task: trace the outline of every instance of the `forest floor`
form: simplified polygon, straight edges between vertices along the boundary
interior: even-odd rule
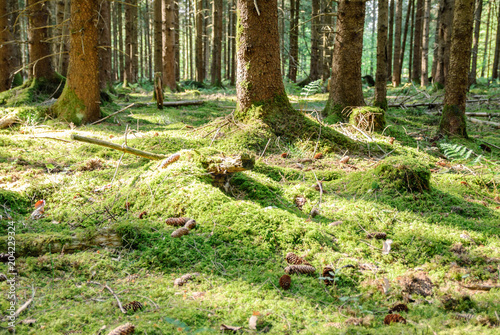
[[[241,327],[243,333],[298,334],[499,334],[500,321],[500,131],[487,124],[468,123],[469,141],[435,137],[440,118],[437,107],[390,108],[386,116],[387,128],[381,133],[364,132],[346,124],[330,126],[356,141],[360,149],[323,146],[320,132],[312,134],[309,141],[292,140],[282,137],[255,138],[234,135],[247,126],[232,122],[231,114],[235,106],[235,90],[188,89],[181,93],[167,95],[169,100],[205,100],[203,105],[157,110],[154,105],[131,108],[99,124],[79,127],[49,118],[42,102],[0,108],[0,115],[15,115],[18,123],[0,131],[0,252],[7,252],[9,224],[15,227],[18,308],[32,298],[30,305],[16,319],[17,334],[104,334],[130,321],[138,334],[219,334],[225,326]],[[376,176],[377,166],[391,159],[417,161],[431,173],[430,189],[410,192]],[[224,189],[216,187],[196,157],[205,153],[231,155],[246,150],[257,157],[253,170],[235,173]],[[181,152],[179,160],[161,170],[159,163],[100,146],[71,141],[71,133],[122,144],[128,126],[127,146],[167,155]],[[467,111],[499,113],[499,87],[473,87]],[[327,94],[287,87],[293,104],[313,120],[326,101]],[[443,92],[405,87],[389,90],[389,103],[441,102]],[[279,281],[287,264],[285,257],[290,251],[300,256],[317,269],[312,275],[291,275],[290,290],[281,289]],[[123,95],[102,108],[107,115],[133,102],[151,102],[151,92],[136,85],[131,89],[118,89]],[[168,217],[190,217],[198,224],[188,235],[172,239],[174,227],[164,224]],[[10,304],[5,298],[11,288],[7,280],[0,283],[0,309],[4,316]],[[406,305],[395,309],[407,322],[384,324],[384,320],[396,303]],[[122,313],[114,296],[104,285],[112,290],[123,305],[137,300],[143,308]],[[30,219],[36,201],[46,200],[42,219]],[[181,286],[173,284],[175,279],[194,272],[200,274]],[[330,264],[331,286],[324,283],[323,267]],[[373,88],[364,87],[367,103],[372,102]],[[2,259],[0,273],[9,274],[8,264]],[[392,239],[391,251],[383,253],[383,244]],[[0,334],[8,329],[6,318],[0,324]],[[500,122],[500,113],[489,118],[490,122]],[[318,215],[309,214],[316,207]]]

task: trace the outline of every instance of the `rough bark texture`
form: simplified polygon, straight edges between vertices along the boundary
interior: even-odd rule
[[[421,81],[421,86],[425,87],[429,84],[428,77],[428,60],[429,38],[430,11],[431,0],[424,0],[424,15],[423,19],[422,40],[422,48],[421,71],[421,76],[420,83]]]
[[[293,82],[297,82],[298,57],[298,36],[299,30],[298,23],[300,8],[300,0],[291,0],[290,9],[290,21],[289,44],[289,65],[288,78]]]
[[[63,93],[53,107],[53,111],[61,118],[76,124],[91,122],[100,119],[100,101],[99,78],[98,71],[99,67],[98,50],[98,30],[96,24],[98,17],[98,0],[72,0],[71,9],[70,44],[70,56],[69,73]]]
[[[365,1],[355,1],[341,0],[338,5],[337,18],[337,31],[333,53],[332,70],[332,77],[330,81],[330,89],[329,98],[325,110],[325,114],[336,114],[345,119],[346,115],[341,114],[345,107],[365,106],[362,89],[361,74],[361,61],[363,42],[363,32],[365,13]]]
[[[213,5],[213,38],[212,59],[211,84],[215,86],[221,86],[222,84],[221,58],[222,52],[222,0],[214,0]]]
[[[195,51],[196,73],[196,81],[203,82],[205,75],[204,63],[203,52],[203,0],[196,0],[196,7],[195,22],[196,30]]]
[[[396,87],[400,85],[401,79],[400,55],[401,51],[401,40],[402,20],[403,4],[403,0],[397,0],[395,18],[395,24],[394,47],[394,54],[392,80],[393,86]]]
[[[21,40],[21,26],[19,14],[19,4],[18,0],[8,0],[8,12],[10,13],[9,18],[10,23],[9,26],[11,34],[11,38],[17,41]],[[16,71],[20,69],[22,65],[22,57],[21,46],[20,42],[15,44],[11,45],[11,56],[9,63],[13,70]],[[18,85],[22,84],[22,72],[18,72],[14,77],[13,81],[13,85]]]
[[[414,25],[413,63],[412,70],[412,81],[420,81],[421,73],[422,46],[422,39],[424,11],[424,4],[425,0],[416,0],[416,11]]]
[[[390,0],[389,11],[388,33],[387,44],[387,80],[391,80],[392,76],[393,66],[392,60],[393,56],[394,34],[395,6],[395,0]]]
[[[11,48],[9,44],[7,44],[10,39],[9,23],[7,12],[8,14],[7,2],[3,0],[0,4],[0,92],[4,91],[9,89],[11,84],[11,77],[10,79],[12,69],[10,64],[11,52]]]
[[[500,59],[500,10],[498,11],[497,24],[497,30],[496,35],[495,50],[493,63],[492,78],[492,79],[496,79],[499,77],[498,72],[499,63]]]
[[[311,31],[311,50],[310,71],[309,78],[311,81],[315,81],[321,77],[321,64],[320,41],[321,31],[320,16],[320,0],[312,0],[312,8]]]
[[[54,69],[52,65],[52,61],[50,44],[48,41],[49,33],[48,29],[50,16],[48,8],[48,3],[37,0],[27,0],[27,4],[29,23],[28,36],[29,44],[28,44],[30,59],[30,78],[38,79],[42,78],[51,79],[54,77]]]
[[[486,32],[484,48],[483,60],[482,62],[481,77],[485,77],[485,71],[487,67],[487,62],[486,64],[489,48],[488,49],[489,43],[489,38],[490,26],[492,7],[492,3],[488,1],[488,10],[486,24]]]
[[[162,25],[161,21],[162,15],[162,0],[154,0],[154,70],[155,74],[162,71]]]
[[[167,87],[172,91],[176,91],[175,68],[175,40],[174,17],[174,5],[173,0],[163,0],[162,16],[163,26],[163,84]]]
[[[99,47],[98,51],[100,63],[99,64],[99,74],[100,88],[103,90],[109,88],[111,85],[111,74],[112,70],[111,63],[111,22],[110,1],[101,1],[99,5],[100,5],[100,12],[98,24],[99,43]]]
[[[232,29],[231,38],[231,85],[235,85],[236,81],[237,60],[236,53],[236,26],[237,22],[236,5],[236,0],[232,0],[231,15],[232,20],[231,25]]]
[[[323,57],[322,55],[323,63],[322,78],[324,82],[327,82],[330,77],[331,73],[330,73],[332,54],[333,38],[334,36],[335,24],[332,7],[334,3],[328,0],[324,0],[323,3],[324,8],[323,11],[325,15],[323,21]]]
[[[466,99],[466,95],[468,84],[468,77],[472,37],[474,6],[474,0],[455,0],[455,10],[453,22],[453,28],[450,58],[450,68],[448,73],[442,118],[440,125],[440,132],[445,134],[454,135],[467,138],[465,115]]]
[[[471,69],[469,76],[469,86],[476,83],[477,64],[478,56],[478,50],[480,34],[481,18],[483,4],[482,0],[476,0],[474,16],[474,31],[472,48]]]
[[[174,40],[175,38],[174,46],[175,68],[175,79],[176,81],[180,81],[180,44],[179,23],[179,2],[178,0],[174,0]]]
[[[453,21],[453,9],[455,0],[441,0],[439,8],[439,26],[440,24],[438,40],[438,56],[436,68],[436,75],[433,81],[443,86],[445,85],[449,67],[450,51],[452,31]]]
[[[383,109],[383,110],[387,110],[387,103],[386,94],[387,90],[386,86],[387,74],[387,58],[388,60],[387,48],[388,38],[387,40],[388,24],[388,0],[378,0],[378,16],[377,29],[378,33],[377,38],[377,63],[375,87],[375,100],[374,105]]]
[[[116,11],[118,18],[118,23],[117,21],[118,29],[118,48],[121,52],[118,53],[118,57],[119,69],[118,71],[120,80],[124,80],[125,74],[125,58],[124,54],[125,48],[124,50],[123,29],[123,6],[122,2],[115,2],[115,4],[117,11]]]
[[[126,34],[125,39],[125,68],[124,75],[125,73],[124,86],[128,83],[133,83],[137,82],[138,68],[138,45],[137,22],[138,15],[137,14],[137,0],[127,0],[125,10],[126,29],[125,30]]]
[[[410,18],[411,19],[414,0],[410,0],[408,5],[406,17],[402,43],[401,44],[401,50],[399,60],[399,68],[398,68],[400,75],[402,72],[402,68],[404,60],[404,56],[406,47],[406,43],[408,34]],[[398,85],[401,84],[399,80]],[[400,76],[399,79],[401,79]]]

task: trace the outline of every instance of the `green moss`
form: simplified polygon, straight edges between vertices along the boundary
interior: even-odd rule
[[[422,192],[430,189],[430,173],[429,166],[414,158],[396,156],[385,159],[377,166],[374,171],[376,175],[380,178],[380,182],[385,186],[390,186],[399,189],[404,189],[411,191]]]
[[[364,130],[369,130],[380,131],[384,129],[386,125],[385,117],[385,113],[383,109],[378,107],[371,107],[366,106],[362,107],[357,107],[352,110],[349,117],[349,123],[350,123]]]
[[[24,214],[28,212],[29,205],[30,203],[28,199],[24,196],[16,192],[11,191],[0,188],[0,205],[3,205],[21,214]]]
[[[79,125],[81,124],[85,116],[86,107],[84,103],[68,85],[65,85],[64,89],[60,97],[57,101],[52,108],[52,112],[60,119]]]

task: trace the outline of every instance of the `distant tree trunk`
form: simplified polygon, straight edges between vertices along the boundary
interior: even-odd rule
[[[125,81],[125,58],[124,54],[126,51],[124,46],[123,31],[123,6],[124,6],[122,2],[115,2],[116,7],[117,11],[116,15],[118,16],[118,48],[120,52],[118,54],[119,72],[119,78],[121,81]]]
[[[474,0],[455,0],[455,6],[453,24],[453,28],[450,57],[450,67],[446,86],[443,111],[440,126],[440,132],[448,135],[452,135],[467,138],[465,115],[466,101],[466,95],[468,84],[468,77],[472,37],[474,9]]]
[[[12,79],[11,78],[11,73],[13,69],[11,65],[12,49],[10,44],[8,44],[11,40],[10,32],[9,28],[8,11],[7,1],[2,1],[0,4],[0,92],[10,89]]]
[[[431,74],[433,84],[435,82],[437,65],[438,55],[439,47],[438,49],[439,41],[439,32],[440,22],[439,23],[440,17],[441,16],[437,15],[435,29],[434,35],[433,52],[433,58]],[[438,7],[438,11],[439,13],[439,9]]]
[[[321,77],[320,40],[321,33],[320,14],[320,0],[312,0],[312,6],[311,33],[311,54],[309,80],[314,81]]]
[[[152,54],[151,31],[150,16],[150,12],[149,1],[146,1],[146,9],[144,15],[146,39],[146,45],[147,55],[146,60],[147,76],[150,81],[152,81],[153,77],[152,76],[152,59],[151,61]]]
[[[138,46],[137,23],[137,0],[127,0],[125,10],[126,29],[125,46],[125,70],[124,87],[129,83],[133,83],[137,82],[138,66]]]
[[[300,7],[300,0],[291,0],[290,9],[290,25],[289,40],[290,38],[289,48],[290,52],[289,57],[289,67],[288,78],[293,82],[297,82],[298,57],[298,41],[299,27],[298,27]]]
[[[48,3],[37,0],[27,0],[27,6],[29,17],[29,29],[28,31],[30,64],[30,78],[37,79],[45,78],[48,79],[52,79],[55,73],[52,64],[52,60],[50,47],[50,43],[47,41],[49,36],[48,31],[50,16],[48,8]]]
[[[407,11],[403,36],[403,40],[401,44],[401,51],[399,57],[399,73],[401,76],[404,60],[404,56],[406,47],[406,43],[407,39],[411,16],[412,16],[412,12],[414,0],[409,0]],[[398,77],[399,81],[396,86],[399,86],[401,78],[402,77]],[[411,70],[409,66],[409,71],[411,74]]]
[[[209,73],[210,59],[210,53],[211,47],[210,43],[211,41],[209,37],[210,35],[209,28],[211,25],[211,15],[209,15],[210,11],[210,0],[205,0],[203,8],[204,8],[203,32],[203,47],[204,67],[205,71],[204,74],[204,78],[208,78]]]
[[[179,4],[178,0],[173,0],[174,6],[174,34],[175,42],[174,46],[175,50],[175,79],[176,81],[180,81],[180,36],[179,17],[180,19],[179,12]]]
[[[175,68],[176,67],[175,60],[175,39],[174,16],[174,7],[173,0],[163,0],[162,20],[163,22],[163,84],[168,87],[172,91],[176,91]]]
[[[332,77],[330,81],[330,87],[329,98],[325,110],[325,115],[335,114],[343,119],[346,115],[342,113],[345,107],[352,107],[365,105],[362,88],[361,75],[361,60],[363,44],[363,33],[365,13],[365,1],[356,1],[340,0],[338,5],[337,16],[337,31],[333,53],[332,70]]]
[[[376,49],[376,42],[375,38],[376,34],[376,25],[375,25],[377,13],[377,7],[375,2],[374,0],[371,4],[372,8],[372,14],[371,21],[372,25],[371,38],[371,47],[372,49]],[[376,53],[372,52],[370,52],[370,73],[368,73],[372,76],[374,72],[374,64],[376,61]]]
[[[443,86],[446,84],[446,78],[448,77],[450,53],[453,19],[453,9],[455,0],[441,0],[439,8],[439,22],[440,26],[438,40],[438,58],[435,78],[433,78],[435,83],[438,83]]]
[[[413,60],[412,77],[412,81],[420,81],[421,73],[422,49],[422,39],[424,11],[424,0],[417,0],[416,9],[416,14],[414,24],[414,33]]]
[[[99,72],[100,88],[101,90],[108,89],[111,85],[111,35],[110,26],[111,22],[110,3],[109,1],[102,1],[100,4],[100,13],[98,22],[99,46],[98,53],[100,61],[99,65]]]
[[[386,97],[387,89],[387,57],[388,59],[387,49],[388,37],[387,39],[388,23],[388,0],[378,0],[378,18],[377,29],[378,33],[377,38],[377,64],[375,86],[375,100],[374,105],[387,111],[387,101]]]
[[[413,80],[413,73],[412,68],[413,70],[412,64],[413,60],[414,44],[414,33],[415,23],[416,5],[416,1],[418,0],[412,0],[412,10],[410,28],[410,44],[408,62],[408,72],[409,76],[408,81],[411,83]]]
[[[196,12],[195,16],[196,24],[195,23],[196,29],[195,54],[196,68],[196,81],[203,82],[205,77],[203,51],[203,15],[204,17],[203,10],[203,0],[193,0],[197,2],[196,3]]]
[[[400,57],[401,51],[401,42],[402,20],[403,4],[403,0],[397,0],[395,18],[395,24],[394,47],[394,58],[393,65],[392,82],[394,87],[398,87],[400,85],[401,77]]]
[[[189,47],[189,79],[192,80],[195,78],[193,69],[194,65],[194,55],[193,57],[194,52],[193,45],[193,30],[194,22],[193,17],[194,11],[193,4],[192,0],[188,0],[189,7],[188,20],[188,35],[189,43],[188,41]]]
[[[231,0],[231,5],[232,29],[231,48],[231,85],[235,85],[236,83],[237,60],[236,51],[237,53],[236,46],[236,33],[237,35],[236,29],[237,21],[236,0]]]
[[[424,11],[422,35],[422,43],[421,74],[421,78],[420,80],[422,88],[429,84],[428,77],[428,63],[429,41],[429,32],[430,16],[430,12],[431,0],[424,0]]]
[[[500,76],[498,76],[498,71],[500,56],[500,8],[498,11],[497,25],[497,29],[495,47],[494,59],[493,64],[492,75],[492,79],[496,79]]]
[[[98,68],[99,70],[98,45],[98,29],[95,23],[98,21],[98,0],[72,0],[71,9],[70,44],[70,61],[68,75],[63,92],[53,107],[53,111],[60,118],[78,125],[82,123],[92,122],[100,118],[100,100],[99,79]]]
[[[394,33],[394,27],[395,3],[394,5],[395,0],[390,0],[389,11],[389,32],[387,44],[387,76],[386,80],[391,80],[392,77],[393,65],[392,59],[393,55]]]
[[[469,76],[469,86],[476,83],[477,69],[478,52],[480,33],[481,18],[483,3],[482,5],[482,0],[476,0],[475,9],[474,20],[475,22],[473,40],[472,49],[471,70]]]
[[[487,64],[486,62],[488,54],[489,48],[488,49],[489,43],[489,36],[490,26],[491,14],[492,2],[488,2],[488,11],[486,25],[486,32],[484,48],[483,60],[482,62],[481,77],[485,77],[485,69],[487,68]]]
[[[222,0],[213,0],[213,26],[212,30],[213,36],[212,60],[211,75],[211,84],[215,86],[221,86],[222,84],[221,62],[222,42]]]
[[[324,19],[323,44],[323,67],[322,78],[324,82],[327,82],[331,75],[330,70],[331,66],[333,38],[335,27],[335,23],[333,13],[333,4],[335,3],[328,0],[323,1],[324,9],[323,11],[325,15]]]

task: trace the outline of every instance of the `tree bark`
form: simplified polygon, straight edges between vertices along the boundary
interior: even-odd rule
[[[10,89],[11,83],[11,75],[12,69],[10,60],[12,55],[12,49],[9,43],[11,39],[9,27],[8,12],[8,7],[6,1],[2,1],[0,4],[0,92]]]
[[[180,36],[179,17],[180,19],[179,12],[179,4],[178,0],[173,0],[174,6],[174,46],[175,68],[175,79],[176,81],[180,81]]]
[[[374,105],[383,109],[383,110],[387,110],[387,101],[386,96],[387,88],[387,66],[388,60],[387,46],[388,40],[387,36],[388,28],[388,0],[378,0],[378,16],[377,29],[378,33],[377,38],[377,63],[375,87],[375,100]]]
[[[398,80],[399,78],[398,86],[399,86],[401,78],[402,69],[404,61],[404,57],[406,46],[406,41],[407,39],[410,22],[410,20],[412,16],[412,12],[414,0],[409,0],[407,11],[403,36],[403,40],[401,44],[401,51],[399,57],[399,68],[398,68],[400,77],[399,75]],[[409,67],[409,72],[411,72],[411,70]]]
[[[70,47],[70,61],[68,75],[63,92],[54,106],[53,110],[58,117],[77,124],[85,123],[94,121],[100,118],[100,101],[99,78],[99,62],[97,49],[98,45],[98,30],[95,22],[98,22],[98,0],[73,0],[71,6]]]
[[[321,64],[320,41],[321,32],[320,15],[320,0],[312,0],[312,6],[311,33],[311,55],[310,66],[309,79],[312,81],[318,80],[321,76]]]
[[[293,82],[297,82],[298,57],[298,41],[299,27],[298,27],[300,7],[300,0],[291,0],[290,9],[290,21],[289,44],[289,65],[288,78]]]
[[[43,78],[52,79],[55,73],[52,63],[50,44],[48,41],[49,34],[48,27],[50,24],[50,16],[48,7],[48,3],[37,0],[27,0],[27,6],[29,17],[28,44],[30,60],[29,72],[30,78],[37,79]]]
[[[116,7],[117,11],[116,15],[118,16],[118,48],[120,52],[118,54],[119,72],[118,70],[120,80],[123,81],[125,80],[125,58],[124,54],[126,51],[124,47],[123,30],[123,6],[124,6],[122,2],[115,2]]]
[[[392,62],[393,56],[394,35],[395,3],[394,5],[395,0],[390,0],[389,11],[389,25],[387,47],[387,80],[391,80],[392,76],[393,68],[393,60]]]
[[[212,59],[211,80],[211,84],[215,86],[221,86],[222,84],[221,62],[222,44],[222,0],[213,0],[213,25],[212,34],[213,38]]]
[[[236,51],[236,26],[237,22],[236,5],[236,0],[232,0],[231,3],[231,13],[232,21],[231,28],[232,26],[231,47],[231,85],[235,85],[236,81],[237,62]]]
[[[488,11],[486,25],[486,32],[484,48],[483,60],[482,62],[481,77],[485,77],[485,70],[487,67],[487,62],[486,64],[489,48],[489,38],[490,26],[491,14],[492,2],[488,2]],[[487,73],[486,71],[486,75],[487,77]]]
[[[21,22],[22,20],[19,14],[19,4],[18,0],[8,0],[8,12],[10,11],[9,19],[10,23],[9,25],[11,38],[15,41],[21,41]],[[11,57],[9,61],[10,66],[12,67],[12,71],[17,71],[21,69],[22,65],[22,58],[21,43],[16,43],[11,46]],[[20,85],[22,82],[22,71],[20,71],[14,75],[13,82],[14,85]]]
[[[126,25],[125,48],[125,72],[124,87],[129,83],[136,83],[138,78],[138,45],[137,22],[138,15],[137,14],[137,0],[127,0],[125,10]]]
[[[442,118],[440,124],[440,132],[448,135],[452,135],[467,138],[465,115],[466,95],[468,84],[468,74],[469,70],[472,36],[474,9],[474,0],[456,0],[454,13],[452,39],[450,57],[450,67],[447,80]]]
[[[195,23],[196,29],[195,53],[196,69],[196,81],[203,82],[205,78],[203,48],[203,0],[193,0],[196,1],[196,12],[195,17],[196,25]]]
[[[362,89],[361,74],[361,60],[363,44],[363,32],[365,13],[365,1],[355,1],[341,0],[338,5],[337,16],[337,30],[333,52],[332,71],[332,76],[330,83],[329,99],[325,108],[325,114],[329,115],[335,114],[345,119],[344,108],[349,107],[361,106],[365,105]]]
[[[332,7],[334,3],[327,0],[323,0],[323,11],[325,15],[323,23],[324,30],[323,31],[323,57],[322,55],[323,62],[322,80],[326,83],[330,77],[331,73],[330,72],[332,55],[333,35],[334,37],[335,24]]]
[[[420,80],[422,88],[429,84],[428,75],[428,62],[429,40],[429,32],[430,16],[430,12],[431,0],[424,0],[424,12],[422,34],[422,50],[421,57],[422,55],[421,62],[421,78]]]
[[[412,11],[411,15],[410,32],[410,44],[408,62],[408,72],[409,76],[408,81],[411,83],[413,79],[413,70],[412,72],[413,67],[412,67],[414,48],[414,37],[415,23],[416,5],[416,1],[418,0],[412,0]]]
[[[174,15],[174,7],[173,0],[163,0],[162,16],[163,26],[163,84],[168,87],[172,91],[176,91],[175,68],[176,67],[175,60],[175,38]]]
[[[394,58],[393,65],[392,82],[394,87],[399,87],[401,80],[401,69],[400,65],[401,43],[402,18],[403,6],[403,0],[397,0],[395,18],[395,24],[394,47]]]
[[[99,64],[99,71],[100,89],[103,90],[107,89],[112,86],[111,79],[111,34],[110,27],[111,23],[110,2],[108,1],[102,1],[100,4],[100,12],[98,24],[99,43],[99,47],[98,51],[100,63]]]
[[[474,18],[475,23],[472,47],[471,70],[469,76],[469,86],[476,83],[477,69],[478,51],[480,34],[481,18],[483,4],[482,0],[476,0]]]
[[[414,81],[420,81],[421,75],[422,49],[423,24],[424,18],[424,4],[425,0],[417,0],[416,5],[416,12],[414,24],[414,35],[413,56],[412,79]]]
[[[500,10],[498,10],[497,25],[497,29],[495,46],[495,50],[493,63],[492,72],[492,79],[496,79],[500,76],[498,76],[498,72],[500,56]]]
[[[440,26],[438,40],[438,57],[436,71],[436,78],[433,78],[435,82],[443,86],[446,84],[446,78],[448,77],[450,53],[453,19],[454,4],[455,0],[440,0],[439,13],[440,16],[439,21]]]

